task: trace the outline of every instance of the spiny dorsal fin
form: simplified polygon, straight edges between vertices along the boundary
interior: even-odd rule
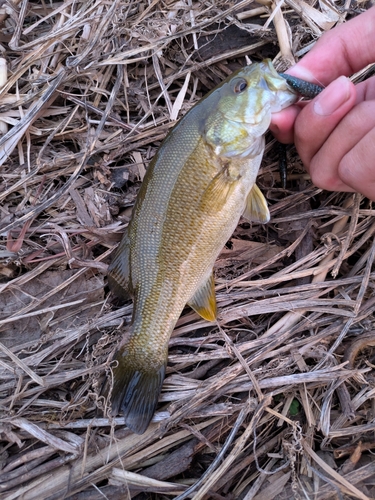
[[[247,197],[245,210],[243,214],[244,218],[251,222],[267,223],[270,219],[270,215],[266,199],[256,184],[255,183]]]
[[[129,300],[132,294],[131,289],[131,284],[129,260],[130,244],[127,231],[126,230],[120,243],[116,251],[112,261],[108,268],[108,284],[111,290],[115,295],[123,300]]]
[[[201,285],[195,293],[193,297],[188,301],[188,305],[192,308],[204,319],[208,321],[215,321],[217,313],[216,299],[214,285],[214,280],[212,272],[210,277]]]

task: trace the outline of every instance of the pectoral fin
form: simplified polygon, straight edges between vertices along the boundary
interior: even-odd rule
[[[130,266],[129,264],[130,242],[126,231],[116,251],[112,261],[108,269],[108,283],[111,291],[118,297],[123,300],[129,300],[132,294],[131,291]]]
[[[251,222],[267,223],[270,219],[270,215],[266,199],[256,184],[255,183],[249,194],[246,201],[246,206],[243,215],[244,218]]]
[[[225,204],[235,185],[236,180],[231,178],[226,168],[223,168],[211,181],[204,192],[201,199],[200,207],[203,211],[207,212],[217,212],[221,210]]]
[[[212,272],[209,279],[204,282],[195,293],[193,297],[188,301],[188,305],[193,309],[204,319],[208,321],[214,321],[216,318],[217,312],[215,292],[214,285],[214,280]]]

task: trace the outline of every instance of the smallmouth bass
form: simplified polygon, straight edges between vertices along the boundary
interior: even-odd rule
[[[236,71],[198,102],[170,131],[149,166],[137,198],[129,225],[109,267],[108,280],[111,290],[122,298],[132,298],[134,303],[132,323],[121,342],[115,358],[114,379],[111,397],[113,415],[123,411],[126,425],[135,433],[144,434],[154,413],[164,379],[168,353],[168,340],[183,309],[187,303],[204,319],[214,322],[217,312],[212,270],[216,258],[236,227],[241,216],[251,221],[266,223],[270,218],[266,201],[255,183],[265,146],[264,135],[269,126],[272,113],[279,111],[297,101],[298,96],[276,72],[270,60]]]

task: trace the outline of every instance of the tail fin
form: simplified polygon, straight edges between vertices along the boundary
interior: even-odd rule
[[[143,434],[146,430],[155,412],[165,375],[166,363],[159,367],[148,366],[136,368],[134,366],[134,359],[127,360],[128,354],[120,351],[115,358],[119,363],[114,372],[114,383],[112,391],[112,413],[115,415],[122,411],[124,415],[126,425],[136,434]]]

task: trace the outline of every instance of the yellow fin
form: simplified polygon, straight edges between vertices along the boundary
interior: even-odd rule
[[[227,168],[224,167],[212,180],[207,187],[202,196],[200,207],[203,211],[216,212],[221,210],[226,202],[228,197],[232,191],[235,184],[235,180],[231,179],[228,173]]]
[[[243,217],[249,221],[253,222],[266,223],[270,220],[270,215],[266,199],[256,184],[255,183],[249,194],[246,201],[246,205]]]
[[[216,299],[214,285],[214,280],[212,272],[209,279],[199,287],[192,298],[188,301],[188,305],[193,309],[204,319],[208,321],[215,321],[217,313]]]
[[[129,258],[130,242],[126,231],[116,251],[112,261],[108,268],[108,284],[112,292],[119,298],[123,300],[129,300],[131,297],[131,284],[130,273]]]

